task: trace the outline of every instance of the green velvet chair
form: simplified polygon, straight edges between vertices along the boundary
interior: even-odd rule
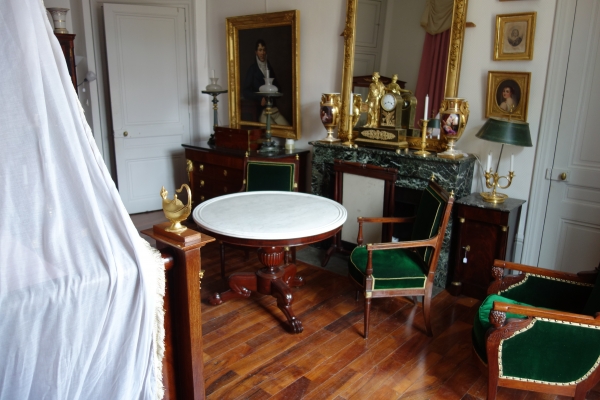
[[[436,270],[439,256],[454,200],[453,194],[449,194],[432,180],[422,194],[415,217],[403,218],[393,217],[367,218],[359,217],[358,246],[351,253],[349,263],[349,278],[365,296],[364,317],[364,337],[368,339],[370,309],[372,298],[403,296],[408,297],[423,296],[423,311],[427,335],[432,335],[430,320],[430,306],[434,275]],[[411,241],[361,245],[363,241],[363,223],[399,223],[414,222]]]
[[[583,400],[587,394],[600,380],[600,274],[596,271],[573,274],[496,260],[492,269],[493,281],[475,319],[472,335],[475,355],[488,373],[488,400],[495,400],[498,386],[521,389],[572,397]],[[505,275],[505,270],[519,271],[519,275]]]
[[[298,191],[299,171],[299,155],[282,157],[249,157],[247,152],[244,161],[244,178],[242,187],[240,192],[263,191]],[[221,241],[220,246],[221,274],[222,278],[225,279],[225,244]],[[295,262],[296,258],[295,248],[291,248],[292,262]],[[289,253],[286,252],[286,264],[289,260]],[[246,257],[248,257],[248,250],[246,247]]]

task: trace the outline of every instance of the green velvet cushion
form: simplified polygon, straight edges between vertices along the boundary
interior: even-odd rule
[[[485,299],[479,308],[478,313],[475,317],[472,334],[473,343],[476,351],[482,360],[487,361],[485,334],[492,325],[489,321],[489,314],[493,307],[493,302],[502,302],[510,304],[514,304],[527,306],[528,304],[515,301],[496,294],[492,294]],[[523,315],[507,313],[506,318],[525,318]]]
[[[593,288],[589,286],[578,285],[556,280],[535,276],[529,275],[523,283],[508,290],[503,291],[499,294],[504,297],[529,304],[535,307],[540,307],[574,313],[582,313],[585,304],[590,295]]]
[[[422,260],[419,255],[414,252],[403,249],[393,249],[391,250],[382,250],[373,252],[373,268],[374,290],[396,289],[407,288],[424,288],[426,279],[425,271],[425,267]],[[349,261],[349,274],[359,284],[364,285],[368,253],[365,247],[356,247],[351,254]]]
[[[412,233],[411,240],[421,240],[428,239],[436,235],[443,217],[445,200],[436,193],[429,185],[423,192],[417,211]],[[425,247],[416,249],[427,265],[434,250],[432,247]]]
[[[583,314],[594,316],[596,312],[600,312],[600,273],[599,273],[596,280],[594,287],[585,305],[583,310]]]
[[[565,383],[574,381],[580,378],[589,371],[600,356],[600,330],[591,328],[537,320],[531,328],[505,340],[502,345],[502,357],[503,375],[507,376],[551,382]]]
[[[293,191],[294,177],[294,164],[284,163],[251,161],[247,163],[246,180],[246,191]]]

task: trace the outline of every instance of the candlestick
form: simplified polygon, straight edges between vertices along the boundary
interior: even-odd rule
[[[424,115],[424,120],[428,120],[428,107],[429,97],[427,93],[425,100]]]
[[[487,164],[486,171],[491,171],[492,156],[491,153],[492,152],[488,153],[487,162]]]
[[[427,156],[431,154],[430,152],[426,150],[427,144],[427,140],[426,135],[428,120],[423,119],[425,120],[421,120],[422,132],[421,146],[421,150],[414,152],[415,155],[426,156]]]
[[[510,171],[514,171],[514,154],[511,155],[510,164]]]

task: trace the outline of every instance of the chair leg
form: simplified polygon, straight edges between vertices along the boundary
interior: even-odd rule
[[[371,298],[367,297],[365,297],[364,318],[364,338],[367,339],[368,337],[369,324],[370,314],[371,302]]]
[[[224,281],[225,279],[225,244],[222,242],[220,242],[220,254],[221,272],[221,276]]]
[[[427,293],[423,296],[423,310],[424,318],[427,334],[428,336],[432,336],[432,332],[430,320],[430,310],[431,296],[431,292]]]
[[[490,373],[488,377],[488,387],[487,400],[495,400],[497,395],[498,385],[498,376]]]

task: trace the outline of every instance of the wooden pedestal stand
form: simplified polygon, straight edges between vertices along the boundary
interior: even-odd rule
[[[165,357],[163,361],[163,382],[165,389],[165,400],[182,399],[205,399],[203,368],[202,332],[200,292],[201,266],[200,248],[216,239],[189,229],[178,235],[164,236],[164,224],[158,224],[155,228],[141,231],[141,233],[155,240],[156,245],[165,260],[166,278],[166,288],[164,301],[165,315]]]

